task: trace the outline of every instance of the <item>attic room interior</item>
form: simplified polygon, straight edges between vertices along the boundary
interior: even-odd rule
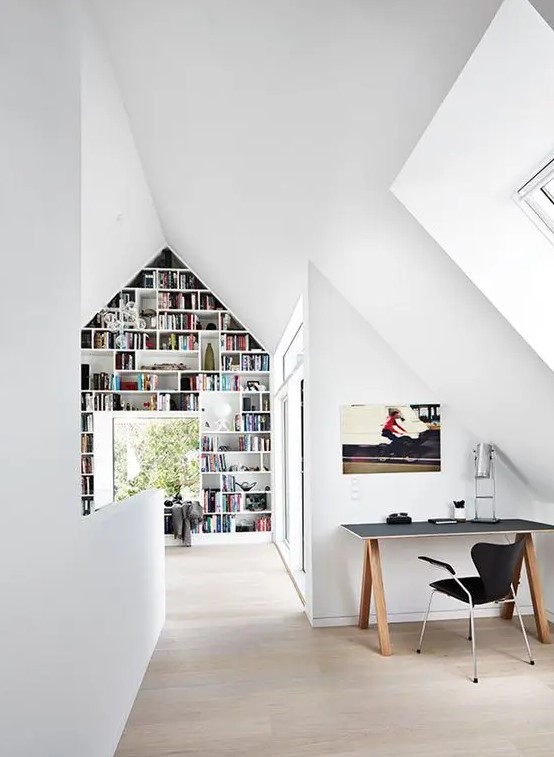
[[[0,234],[9,327],[4,333],[0,580],[2,599],[0,754],[12,757],[229,757],[420,756],[537,757],[554,753],[554,580],[554,485],[551,456],[554,421],[554,247],[554,2],[548,0],[349,0],[4,0],[0,5]]]

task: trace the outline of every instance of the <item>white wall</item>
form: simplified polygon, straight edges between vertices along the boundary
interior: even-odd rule
[[[339,528],[340,523],[383,521],[390,512],[405,510],[416,520],[425,520],[429,517],[450,515],[449,504],[454,499],[466,499],[471,513],[473,490],[473,446],[478,439],[466,430],[448,403],[443,404],[441,410],[442,469],[440,473],[371,474],[358,476],[359,500],[351,497],[352,476],[343,476],[339,426],[341,406],[353,404],[404,404],[438,401],[443,403],[443,396],[422,382],[404,362],[363,319],[314,266],[310,266],[307,296],[306,397],[307,432],[306,441],[306,473],[310,488],[309,501],[312,543],[311,580],[313,591],[313,625],[353,624],[357,622],[363,543]],[[415,620],[422,616],[428,597],[428,582],[438,575],[416,559],[418,554],[431,554],[453,563],[461,571],[474,572],[469,556],[472,539],[433,539],[427,540],[402,540],[381,543],[389,616],[392,621]],[[533,517],[534,501],[524,487],[502,464],[497,469],[498,510],[501,517]],[[465,612],[457,603],[441,596],[435,604],[434,617],[454,617]],[[433,335],[422,333],[420,339],[423,345]],[[527,606],[528,598],[526,593],[521,601]]]
[[[80,200],[79,57],[76,22],[64,0],[5,0],[0,7],[0,103],[0,240],[6,321],[1,355],[0,388],[4,400],[0,438],[0,602],[2,621],[0,652],[0,754],[15,757],[108,757],[112,754],[161,625],[163,614],[163,547],[160,497],[149,495],[86,520],[80,516],[79,459]]]
[[[84,324],[166,244],[137,151],[126,111],[123,105],[108,55],[93,12],[84,0],[81,87],[82,131],[82,284],[81,320]]]
[[[551,244],[515,203],[512,195],[554,155],[554,138],[551,125],[554,120],[554,32],[526,0],[506,0],[395,181],[392,190],[433,237],[545,361],[554,369],[554,345],[551,328],[554,317],[554,301],[551,295],[551,283],[554,276],[554,256]]]
[[[77,754],[89,757],[112,757],[165,620],[165,561],[164,556],[163,491],[146,491],[115,505],[108,505],[92,516],[81,520],[78,561],[76,567],[79,579],[73,590],[79,592],[79,600],[74,602],[72,630],[79,633],[80,646],[77,653],[75,691],[78,702],[85,702],[85,717],[79,716],[76,724],[78,749],[67,757]],[[90,738],[92,723],[94,736]],[[66,757],[59,750],[56,755]]]

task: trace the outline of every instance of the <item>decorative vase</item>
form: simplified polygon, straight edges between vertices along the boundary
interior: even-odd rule
[[[204,356],[204,370],[209,371],[215,371],[215,356],[213,348],[210,342],[207,345]]]

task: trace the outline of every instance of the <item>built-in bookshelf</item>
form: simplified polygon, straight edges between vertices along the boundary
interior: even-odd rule
[[[142,269],[81,331],[82,370],[81,375],[81,469],[82,511],[85,516],[94,512],[94,421],[97,413],[190,413],[198,415],[200,432],[199,449],[204,520],[196,535],[197,540],[211,540],[216,533],[223,539],[236,533],[241,539],[269,540],[271,535],[271,446],[270,357],[261,344],[187,266],[171,250],[163,250],[150,265]],[[107,326],[111,317],[121,324],[129,307],[134,308],[143,322],[137,327],[126,324],[114,330]]]

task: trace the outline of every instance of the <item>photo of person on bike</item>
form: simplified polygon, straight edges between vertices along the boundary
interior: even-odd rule
[[[341,426],[343,461],[343,473],[368,473],[440,471],[440,406],[436,404],[414,404],[412,405],[364,405],[343,407],[341,414]]]

